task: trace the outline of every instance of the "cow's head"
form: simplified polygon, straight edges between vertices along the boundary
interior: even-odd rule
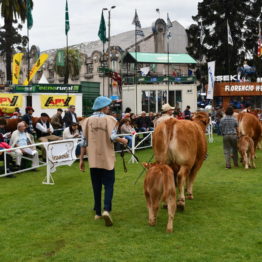
[[[206,128],[206,127],[209,123],[210,119],[209,121],[209,115],[205,112],[196,112],[193,117],[192,120],[194,121],[198,121],[200,123]]]

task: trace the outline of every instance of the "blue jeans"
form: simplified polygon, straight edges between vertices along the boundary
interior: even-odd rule
[[[128,147],[132,148],[132,136],[125,136],[125,137],[128,141]]]
[[[115,172],[113,168],[113,170],[109,170],[97,168],[90,168],[90,171],[92,184],[94,196],[94,209],[97,215],[101,216],[101,204],[102,184],[104,187],[104,210],[110,212],[112,208],[112,203],[113,193],[115,178]]]

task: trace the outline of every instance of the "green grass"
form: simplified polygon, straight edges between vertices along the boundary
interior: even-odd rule
[[[226,170],[222,150],[221,138],[215,137],[215,144],[209,144],[209,155],[198,175],[195,183],[194,192],[195,200],[186,202],[186,211],[176,213],[174,224],[174,234],[165,233],[167,218],[166,210],[160,210],[156,227],[148,227],[147,222],[147,211],[143,191],[143,178],[134,186],[134,182],[142,168],[137,164],[128,164],[128,174],[123,173],[122,161],[119,157],[116,166],[116,180],[112,214],[114,221],[114,226],[109,228],[105,227],[103,221],[94,221],[92,188],[90,182],[89,172],[81,173],[78,169],[77,163],[70,167],[60,167],[54,175],[56,185],[52,186],[40,184],[46,175],[44,169],[37,173],[29,172],[19,175],[14,179],[0,178],[0,262],[29,261],[123,261],[139,262],[144,261],[178,261],[182,262],[207,261],[262,261],[262,151],[258,151],[256,161],[257,169],[244,170],[243,167],[236,169]],[[140,161],[146,161],[153,155],[151,150],[137,152]]]

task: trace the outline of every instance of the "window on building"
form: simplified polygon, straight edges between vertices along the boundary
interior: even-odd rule
[[[142,111],[149,112],[156,112],[156,91],[142,91]]]
[[[182,102],[182,91],[180,90],[176,90],[174,91],[169,91],[169,104],[173,107],[180,107],[180,106]]]
[[[158,102],[158,112],[160,112],[162,107],[162,105],[167,103],[167,91],[160,91],[159,89],[158,94],[158,98],[157,96]]]
[[[88,65],[87,63],[87,72],[88,74],[92,74],[93,72],[93,63],[89,63]]]

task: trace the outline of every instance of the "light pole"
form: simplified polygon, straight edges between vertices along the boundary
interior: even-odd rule
[[[103,11],[106,11],[107,9],[108,13],[108,69],[110,69],[111,68],[110,63],[111,62],[110,57],[110,47],[111,37],[110,33],[111,25],[111,10],[116,8],[116,6],[111,6],[110,9],[106,8],[103,8]],[[109,93],[110,82],[110,78],[108,78],[108,96],[110,92]]]

